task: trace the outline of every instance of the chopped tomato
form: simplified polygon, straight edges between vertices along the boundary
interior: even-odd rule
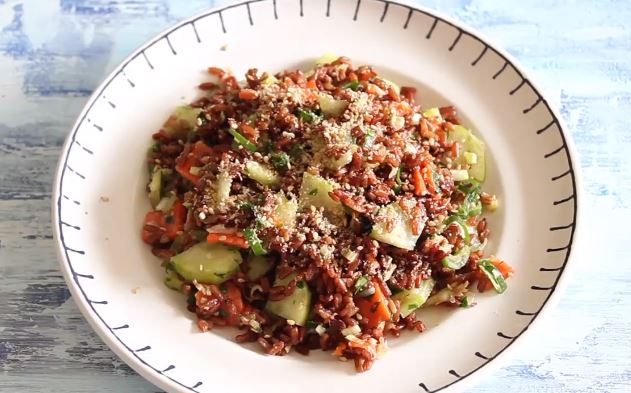
[[[367,320],[368,327],[373,328],[377,327],[382,321],[387,321],[391,319],[391,314],[387,302],[388,302],[380,287],[379,283],[373,281],[372,284],[375,290],[374,294],[368,297],[356,297],[355,302],[363,319]]]

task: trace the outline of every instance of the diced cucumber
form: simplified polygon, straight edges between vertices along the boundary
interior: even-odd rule
[[[321,110],[324,114],[332,117],[336,117],[340,115],[345,111],[349,104],[347,101],[336,99],[329,94],[321,93],[318,96],[318,100]]]
[[[460,144],[461,148],[464,153],[454,162],[457,164],[469,164],[469,176],[474,178],[482,183],[485,178],[485,144],[468,129],[460,125],[455,125],[452,131],[449,132],[448,137],[448,142],[457,142]]]
[[[304,326],[309,316],[311,304],[311,293],[305,281],[299,281],[296,286],[294,292],[290,295],[278,301],[268,301],[265,308],[270,312],[285,319],[294,321],[298,326]],[[291,275],[281,280],[276,278],[275,285],[285,285],[291,281],[296,275]]]
[[[294,199],[290,200],[282,193],[278,193],[276,200],[276,206],[274,210],[274,216],[278,224],[283,227],[290,230],[294,228],[296,224],[296,216],[298,208],[298,202]]]
[[[170,212],[173,206],[173,205],[177,199],[177,195],[173,194],[172,194],[162,197],[159,202],[156,206],[155,209],[163,212],[166,213]]]
[[[239,265],[242,261],[241,253],[237,250],[218,243],[212,244],[202,242],[195,245],[181,253],[176,255],[171,258],[171,263],[173,267],[184,279],[192,281],[196,280],[203,283],[219,284],[231,278],[239,269]]]
[[[328,168],[334,170],[338,170],[349,164],[353,158],[353,148],[349,147],[337,158],[329,157],[325,157],[323,161],[324,165]]]
[[[339,58],[339,56],[329,52],[326,52],[315,61],[315,65],[320,65],[329,64],[335,61]]]
[[[452,169],[450,170],[453,180],[456,181],[465,181],[469,179],[469,173],[467,170],[463,169]]]
[[[227,172],[220,172],[217,177],[216,182],[216,198],[218,203],[225,202],[229,197],[232,184],[232,179]]]
[[[477,159],[475,163],[470,165],[469,172],[470,176],[482,182],[485,180],[485,144],[478,138],[475,135],[471,134],[469,139],[469,143],[466,148],[467,151],[476,154]]]
[[[202,110],[201,108],[194,108],[189,105],[184,105],[176,108],[175,110],[163,125],[163,130],[170,135],[176,137],[185,136],[187,132],[191,131],[197,127],[197,120]]]
[[[277,83],[278,83],[278,79],[273,75],[269,74],[267,78],[261,82],[264,85],[271,85]]]
[[[429,279],[422,281],[418,288],[404,289],[392,296],[392,300],[399,300],[400,304],[400,313],[402,317],[406,317],[411,313],[422,306],[428,299],[436,282],[431,277]]]
[[[162,169],[155,169],[151,175],[151,179],[148,186],[149,190],[148,196],[151,204],[154,210],[159,203],[161,198],[162,178]]]
[[[426,110],[422,113],[425,118],[437,118],[441,123],[442,121],[442,117],[440,113],[440,111],[438,107],[434,107]]]
[[[180,279],[175,271],[171,270],[167,270],[166,273],[164,280],[165,285],[169,288],[175,290],[181,290],[183,282]]]
[[[384,217],[386,221],[392,222],[392,229],[389,233],[386,229],[386,222],[382,221],[376,223],[373,227],[371,234],[372,238],[385,243],[407,250],[413,250],[423,228],[420,228],[418,236],[414,234],[411,226],[407,217],[401,208],[398,201],[392,203],[381,208],[378,212],[378,216]]]
[[[249,280],[253,281],[258,279],[267,273],[272,267],[272,263],[266,257],[262,256],[250,255],[246,262],[246,274]]]
[[[456,254],[449,255],[443,258],[442,261],[443,266],[456,270],[461,268],[465,266],[469,260],[470,252],[470,246],[464,245]]]
[[[343,205],[338,201],[332,199],[329,194],[334,188],[334,183],[319,176],[304,172],[300,192],[300,206],[304,208],[311,206],[315,206],[316,208],[323,207],[328,212],[333,215],[338,216],[344,213]]]
[[[268,186],[272,186],[280,184],[280,178],[277,173],[268,167],[255,161],[250,160],[246,162],[245,167],[244,174],[245,174],[252,179],[262,184]]]

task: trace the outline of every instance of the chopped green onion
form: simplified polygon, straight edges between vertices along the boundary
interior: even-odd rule
[[[479,267],[483,272],[487,276],[491,282],[495,290],[499,293],[503,293],[507,289],[507,285],[505,280],[501,272],[493,265],[489,259],[483,259],[478,262]]]
[[[350,89],[352,90],[355,91],[360,87],[360,82],[358,81],[351,81],[346,83],[341,87]]]
[[[397,184],[397,185],[401,186],[403,183],[401,179],[401,175],[403,168],[403,164],[398,167],[395,180]]]
[[[253,253],[257,256],[266,255],[267,253],[261,242],[253,228],[248,228],[243,231],[244,236],[248,242],[249,245]]]
[[[252,202],[248,201],[243,201],[245,202],[241,202],[238,206],[239,210],[252,210],[254,209],[254,205]]]
[[[366,147],[371,147],[374,143],[376,139],[376,132],[372,129],[370,129],[365,133],[364,138],[363,146]]]
[[[465,245],[456,253],[452,255],[449,255],[443,258],[442,261],[443,266],[456,270],[461,268],[465,266],[469,260],[470,252],[470,247]]]
[[[298,107],[297,111],[299,118],[304,122],[309,123],[313,123],[317,116],[315,113],[309,110],[305,110]]]
[[[459,216],[455,215],[452,215],[447,218],[444,223],[446,228],[452,224],[453,223],[455,223],[459,225],[463,233],[463,238],[466,244],[470,244],[470,234],[469,227]]]
[[[299,289],[303,289],[305,285],[305,282],[301,280],[296,283],[296,285]]]
[[[473,298],[469,296],[466,296],[462,298],[460,305],[460,307],[464,308],[468,308],[472,306],[473,304]]]
[[[290,149],[289,151],[289,155],[294,158],[297,158],[301,156],[303,152],[302,147],[298,144],[294,144]]]
[[[358,278],[355,284],[355,293],[357,293],[363,291],[365,286],[367,285],[369,281],[369,277],[365,275]]]
[[[279,152],[277,153],[272,153],[270,156],[270,161],[273,166],[277,169],[281,171],[286,171],[290,169],[291,167],[290,158],[288,154],[284,152]]]
[[[312,320],[308,320],[306,323],[306,327],[309,329],[315,329],[318,325],[318,323]]]
[[[257,146],[236,130],[231,128],[227,131],[234,137],[234,140],[248,150],[252,152],[254,152],[257,150]]]

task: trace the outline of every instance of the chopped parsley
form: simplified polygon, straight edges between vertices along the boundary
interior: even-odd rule
[[[351,81],[346,83],[341,87],[350,89],[352,90],[355,91],[360,87],[360,82],[358,81]]]
[[[284,152],[278,152],[270,154],[270,162],[277,170],[282,171],[288,171],[291,167],[290,158],[288,154]]]
[[[315,113],[310,110],[307,110],[299,108],[297,110],[297,114],[300,119],[304,122],[309,123],[313,123],[317,117]]]

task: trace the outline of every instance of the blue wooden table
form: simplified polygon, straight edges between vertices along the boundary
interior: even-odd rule
[[[181,1],[177,0],[0,0],[0,392],[152,392],[158,390],[120,361],[93,333],[71,299],[61,276],[55,256],[49,212],[53,172],[63,140],[90,93],[118,62],[136,47],[169,25],[217,2],[210,0]],[[628,249],[631,224],[631,123],[631,3],[609,0],[554,2],[545,0],[502,2],[487,0],[428,0],[420,2],[473,26],[509,51],[526,67],[560,109],[578,148],[584,180],[583,247],[578,247],[570,284],[554,313],[537,331],[539,335],[527,343],[504,367],[470,391],[475,392],[630,392],[631,386],[631,258]]]

